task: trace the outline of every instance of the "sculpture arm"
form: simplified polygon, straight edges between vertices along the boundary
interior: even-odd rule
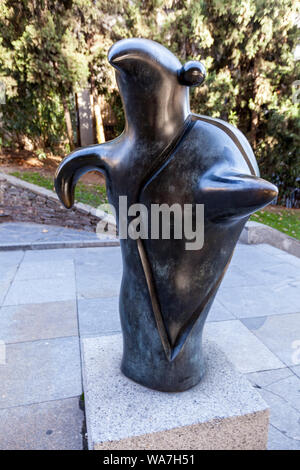
[[[109,172],[109,168],[107,156],[107,144],[103,144],[101,145],[95,145],[78,149],[67,156],[61,163],[57,170],[55,177],[55,189],[61,201],[66,208],[71,208],[74,203],[74,195],[76,184],[81,176],[90,171],[98,171],[104,174],[107,179]]]
[[[227,218],[241,218],[246,217],[268,204],[277,196],[278,192],[276,186],[257,176],[241,174],[235,172],[231,172],[220,175],[210,174],[202,179],[200,186],[199,202],[204,203],[205,207],[205,214],[210,220],[217,221]]]

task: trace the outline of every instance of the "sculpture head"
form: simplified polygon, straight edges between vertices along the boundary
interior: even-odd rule
[[[123,102],[127,119],[136,126],[141,126],[141,114],[147,122],[148,127],[154,125],[160,128],[168,126],[168,121],[184,120],[189,112],[189,97],[188,90],[190,86],[200,85],[205,80],[205,67],[199,62],[194,61],[188,62],[183,66],[173,53],[160,44],[150,40],[134,38],[122,40],[113,45],[109,51],[108,56],[109,63],[116,69],[116,78]]]

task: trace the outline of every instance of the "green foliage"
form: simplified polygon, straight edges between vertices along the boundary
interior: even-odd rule
[[[98,185],[94,184],[89,184],[89,185],[79,182],[76,187],[75,194],[75,201],[85,203],[97,208],[99,205],[108,203],[105,186]],[[25,181],[45,188],[49,190],[54,190],[54,184],[53,179],[42,175],[36,172],[12,172],[11,175],[21,179]]]
[[[269,226],[274,228],[292,237],[296,238],[300,241],[300,215],[299,211],[293,210],[295,211],[284,209],[278,212],[274,212],[265,210],[259,211],[251,216],[251,220],[262,223]]]
[[[64,112],[62,102],[63,98],[68,102],[71,94],[87,82],[89,57],[85,53],[81,38],[76,37],[68,27],[71,23],[69,2],[50,1],[46,2],[4,0],[1,5],[0,30],[0,79],[7,83],[7,104],[2,107],[4,124],[2,134],[12,136],[12,140],[19,144],[24,136],[32,141],[35,146],[52,147],[56,145],[63,139],[65,131]]]
[[[191,91],[191,106],[194,112],[224,119],[240,128],[247,136],[255,151],[261,170],[262,176],[272,181],[279,186],[279,198],[283,203],[297,183],[300,167],[299,151],[300,135],[299,104],[292,103],[292,90],[293,82],[300,77],[300,63],[295,61],[293,55],[299,37],[296,19],[300,4],[292,0],[284,0],[277,2],[270,0],[234,0],[230,2],[223,0],[185,0],[161,1],[132,1],[124,6],[122,20],[113,29],[114,34],[121,37],[140,36],[156,40],[168,47],[182,60],[201,60],[207,68],[208,75],[204,86]]]
[[[53,190],[54,188],[54,184],[52,179],[41,175],[40,173],[34,172],[11,172],[10,174],[29,183],[35,184],[35,185],[43,187],[49,190]]]
[[[293,84],[300,76],[300,61],[295,62],[293,55],[299,37],[296,18],[299,13],[299,3],[292,0],[234,0],[230,2],[223,0],[118,0],[50,0],[38,2],[31,0],[2,0],[0,7],[0,79],[6,82],[8,99],[7,105],[2,108],[6,134],[1,133],[4,144],[23,134],[33,139],[40,139],[43,145],[54,145],[64,137],[66,131],[62,101],[65,97],[71,107],[70,96],[88,80],[93,93],[105,94],[119,121],[116,132],[120,133],[125,120],[117,92],[113,71],[107,60],[108,49],[117,40],[128,37],[143,37],[157,40],[169,48],[183,61],[200,60],[205,64],[208,73],[205,85],[191,91],[191,107],[194,112],[224,119],[239,127],[247,136],[254,149],[263,176],[278,185],[280,190],[279,199],[283,202],[297,184],[300,162],[298,154],[300,135],[299,105],[292,100]]]

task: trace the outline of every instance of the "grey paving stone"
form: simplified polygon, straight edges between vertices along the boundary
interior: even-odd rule
[[[0,282],[0,307],[3,304],[5,297],[9,289],[10,285],[10,283],[6,281],[7,282]]]
[[[32,262],[32,261],[44,263],[45,262],[57,260],[63,263],[65,259],[72,260],[74,256],[75,252],[75,248],[70,248],[66,249],[62,248],[61,249],[41,250],[29,250],[25,252],[24,262]]]
[[[272,290],[275,290],[283,284],[287,284],[290,282],[300,280],[300,269],[292,264],[283,262],[279,262],[271,266],[266,266],[257,268],[253,267],[251,270],[251,278],[256,281],[256,285],[263,285],[272,286]],[[249,285],[251,285],[251,281],[249,281]],[[300,281],[297,285],[300,286]]]
[[[93,273],[98,273],[104,272],[109,274],[122,273],[122,262],[121,251],[119,247],[105,247],[103,248],[88,248],[76,249],[74,257],[75,259],[76,269],[78,273],[82,273],[86,274]]]
[[[111,298],[89,299],[82,299],[78,301],[78,316],[79,320],[80,336],[99,336],[113,333],[121,331],[121,328],[119,316],[119,299],[117,296]]]
[[[84,417],[83,412],[79,407],[79,397],[53,401],[33,405],[21,406],[0,410],[0,450],[82,450],[82,436],[81,432]]]
[[[285,252],[282,252],[278,255],[276,255],[279,260],[290,264],[300,269],[300,258],[297,257]]]
[[[300,258],[297,257],[291,254],[267,244],[262,244],[258,246],[260,246],[262,250],[263,250],[267,253],[275,257],[281,262],[283,262],[288,263],[297,267],[300,268]]]
[[[0,366],[0,381],[1,385],[0,400],[0,409],[21,405],[31,404],[60,399],[78,396],[82,393],[79,342],[78,338],[70,337],[72,338],[59,338],[39,341],[11,344],[7,345],[6,352],[6,364]]]
[[[267,253],[264,249],[261,248],[261,245],[245,245],[239,243],[236,248],[232,257],[231,264],[239,267],[245,271],[251,273],[252,268],[259,269],[260,267],[271,266],[278,263],[278,259],[271,254]]]
[[[275,256],[285,260],[287,262],[293,263],[296,262],[300,263],[300,259],[293,255],[285,251],[275,247],[268,244],[259,244],[259,248],[268,254],[275,257]]]
[[[270,370],[258,372],[255,372],[247,375],[248,380],[251,381],[252,384],[262,388],[270,385],[274,383],[285,379],[288,377],[293,376],[293,372],[287,367],[281,369]]]
[[[109,262],[109,259],[104,263],[98,262],[90,263],[86,263],[78,264],[75,260],[75,269],[77,278],[82,278],[86,277],[98,279],[104,279],[108,276],[112,276],[118,278],[116,279],[121,279],[122,273],[122,265],[117,265],[113,262]]]
[[[240,268],[239,266],[235,265],[230,265],[222,281],[222,287],[233,287],[254,286],[259,284],[259,283],[255,278],[245,271]]]
[[[16,273],[18,266],[17,264],[13,264],[3,263],[4,264],[0,264],[0,283],[5,282],[11,282],[13,279]]]
[[[299,311],[300,299],[300,290],[297,283],[287,283],[283,279],[281,285],[277,286],[277,291],[274,286],[265,285],[234,288],[224,287],[221,285],[217,298],[234,316],[241,319],[244,318],[265,316],[272,315],[278,315],[286,313],[294,313]]]
[[[18,264],[22,260],[24,256],[24,252],[22,251],[15,251],[11,252],[0,252],[0,265],[7,263],[12,264]]]
[[[92,232],[88,232],[81,230],[68,229],[63,227],[38,224],[14,223],[0,224],[0,235],[1,245],[15,243],[15,244],[22,243],[31,243],[33,244],[39,242],[50,242],[74,240],[97,240],[96,234]]]
[[[300,413],[292,407],[282,398],[267,390],[260,389],[258,390],[262,397],[270,407],[270,424],[274,426],[278,431],[282,432],[285,436],[298,442],[294,443],[300,446]]]
[[[270,425],[269,427],[268,444],[267,449],[270,450],[300,450],[300,441],[295,440],[288,437],[283,433],[276,429],[274,426]]]
[[[300,346],[300,313],[281,315],[267,317],[265,322],[259,326],[251,323],[252,319],[246,319],[242,320],[244,325],[252,331],[255,335],[262,342],[284,363],[289,366],[297,365],[296,361],[300,354],[299,352]]]
[[[37,279],[14,281],[11,286],[6,297],[3,306],[18,305],[36,303],[42,303],[71,300],[75,298],[75,281],[74,277],[63,278]]]
[[[234,319],[236,318],[216,299],[215,299],[211,308],[208,316],[207,319],[208,322],[215,321],[222,321]]]
[[[300,412],[300,378],[295,375],[292,375],[282,380],[272,383],[265,387],[265,389],[281,397],[294,408]],[[299,424],[300,427],[300,421]]]
[[[72,259],[65,259],[63,263],[59,260],[35,261],[23,261],[20,266],[16,275],[15,280],[17,281],[22,280],[39,279],[43,279],[61,277],[74,277],[75,272],[74,263]]]
[[[204,331],[204,337],[209,337],[210,340],[216,341],[218,345],[224,352],[228,358],[236,367],[240,372],[247,373],[271,369],[283,368],[284,364],[260,341],[238,320],[230,320],[223,322],[214,322],[206,323]]]
[[[245,323],[242,318],[242,321],[248,329],[252,330],[250,331],[257,330],[262,327],[267,320],[268,317],[266,316],[262,316],[264,317],[255,317],[246,319]]]
[[[87,275],[76,273],[76,281],[77,295],[79,299],[84,298],[90,298],[111,297],[119,295],[120,288],[121,282],[121,275],[115,275],[103,273],[99,273],[98,275]]]
[[[74,301],[56,302],[37,304],[22,305],[3,307],[0,310],[0,339],[8,343],[12,343],[45,339],[78,335],[76,302]]]
[[[293,366],[289,368],[294,372],[292,373],[296,374],[299,378],[300,376],[300,365],[296,365],[298,366]]]

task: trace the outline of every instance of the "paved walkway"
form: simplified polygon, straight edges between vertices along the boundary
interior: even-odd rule
[[[0,345],[0,449],[82,449],[82,429],[84,417],[79,405],[82,388],[80,352],[80,337],[105,335],[119,332],[118,297],[122,267],[119,247],[77,248],[46,250],[0,252],[0,338],[6,345],[6,362],[3,357],[4,347]],[[239,244],[210,314],[206,326],[229,358],[249,379],[271,407],[271,423],[269,437],[269,449],[300,449],[300,260],[268,245],[245,245]]]
[[[47,249],[71,247],[92,246],[100,246],[109,241],[117,241],[112,236],[108,236],[104,234],[98,235],[92,232],[70,229],[56,226],[25,223],[8,222],[6,223],[0,223],[0,251],[4,251],[18,248],[26,250],[29,249]]]

